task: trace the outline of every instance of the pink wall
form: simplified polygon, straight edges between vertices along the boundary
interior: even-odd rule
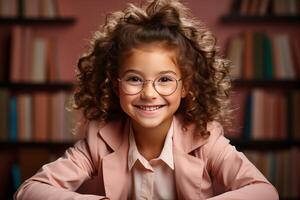
[[[58,50],[59,52],[59,61],[63,69],[66,80],[74,80],[74,70],[78,59],[82,53],[84,53],[87,48],[88,42],[91,37],[98,26],[104,22],[105,14],[109,12],[125,8],[128,2],[140,2],[140,0],[87,0],[89,1],[81,0],[59,0],[62,16],[72,16],[77,19],[77,23],[71,26],[50,28],[46,27],[39,29],[44,34],[52,34],[58,36],[59,46]],[[227,38],[232,34],[240,31],[251,30],[265,30],[271,33],[283,32],[288,31],[296,36],[300,33],[299,28],[288,25],[283,25],[277,26],[273,24],[245,24],[225,25],[219,23],[219,17],[222,15],[227,13],[229,9],[231,0],[186,0],[186,3],[196,17],[202,20],[217,37],[218,46],[221,46],[221,50],[224,50]]]
[[[59,63],[63,69],[63,73],[65,76],[65,80],[74,80],[74,70],[78,59],[87,49],[89,39],[93,36],[93,32],[98,29],[96,28],[104,22],[105,14],[109,12],[125,8],[128,2],[141,2],[138,0],[131,0],[133,1],[125,0],[90,0],[86,1],[82,0],[59,0],[60,9],[63,16],[69,16],[74,17],[78,20],[74,25],[63,27],[65,26],[57,27],[47,27],[47,26],[39,28],[38,33],[44,35],[55,35],[58,39]],[[216,0],[207,1],[201,0],[189,0],[185,2],[191,9],[195,16],[203,20],[212,31],[217,34],[221,44],[224,40],[218,24],[218,17],[224,13],[226,13],[230,0],[224,0],[220,1]]]

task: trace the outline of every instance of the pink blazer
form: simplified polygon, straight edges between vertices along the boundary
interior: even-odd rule
[[[21,185],[15,195],[15,199],[28,199],[32,200],[49,199],[57,200],[62,199],[100,199],[106,196],[113,200],[118,199],[127,199],[128,191],[128,186],[131,175],[127,167],[128,137],[128,123],[120,121],[108,123],[102,129],[97,122],[93,121],[89,125],[86,139],[77,142],[73,147],[68,149],[64,156],[53,162],[43,166],[40,171]],[[231,200],[236,199],[275,200],[279,198],[276,190],[246,157],[235,149],[223,135],[223,128],[216,122],[208,123],[207,129],[212,133],[208,139],[203,139],[194,132],[193,125],[184,130],[180,117],[174,117],[174,132],[173,139],[175,174],[176,187],[178,199],[192,199]],[[98,176],[96,186],[98,195],[86,194],[80,194],[75,192],[82,183],[94,176]]]

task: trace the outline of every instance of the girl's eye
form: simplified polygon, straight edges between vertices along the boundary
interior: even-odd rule
[[[161,83],[167,82],[171,82],[176,80],[172,77],[168,76],[163,76],[159,78],[158,81],[159,82],[163,82]]]
[[[132,84],[139,84],[143,83],[143,81],[140,77],[136,76],[131,76],[127,77],[124,79],[127,83]]]

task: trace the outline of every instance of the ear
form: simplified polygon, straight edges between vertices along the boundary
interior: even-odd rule
[[[186,87],[184,85],[181,90],[181,98],[185,98],[186,97],[188,92],[186,91],[188,91]]]

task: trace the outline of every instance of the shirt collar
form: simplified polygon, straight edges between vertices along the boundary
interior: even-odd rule
[[[129,142],[128,161],[128,167],[130,171],[138,159],[145,168],[149,169],[153,169],[149,163],[139,152],[137,148],[132,128],[131,124],[130,126],[129,137]],[[163,148],[160,155],[157,159],[160,159],[164,162],[174,171],[173,149],[173,141],[172,141],[174,129],[173,122],[172,122],[165,140]]]

